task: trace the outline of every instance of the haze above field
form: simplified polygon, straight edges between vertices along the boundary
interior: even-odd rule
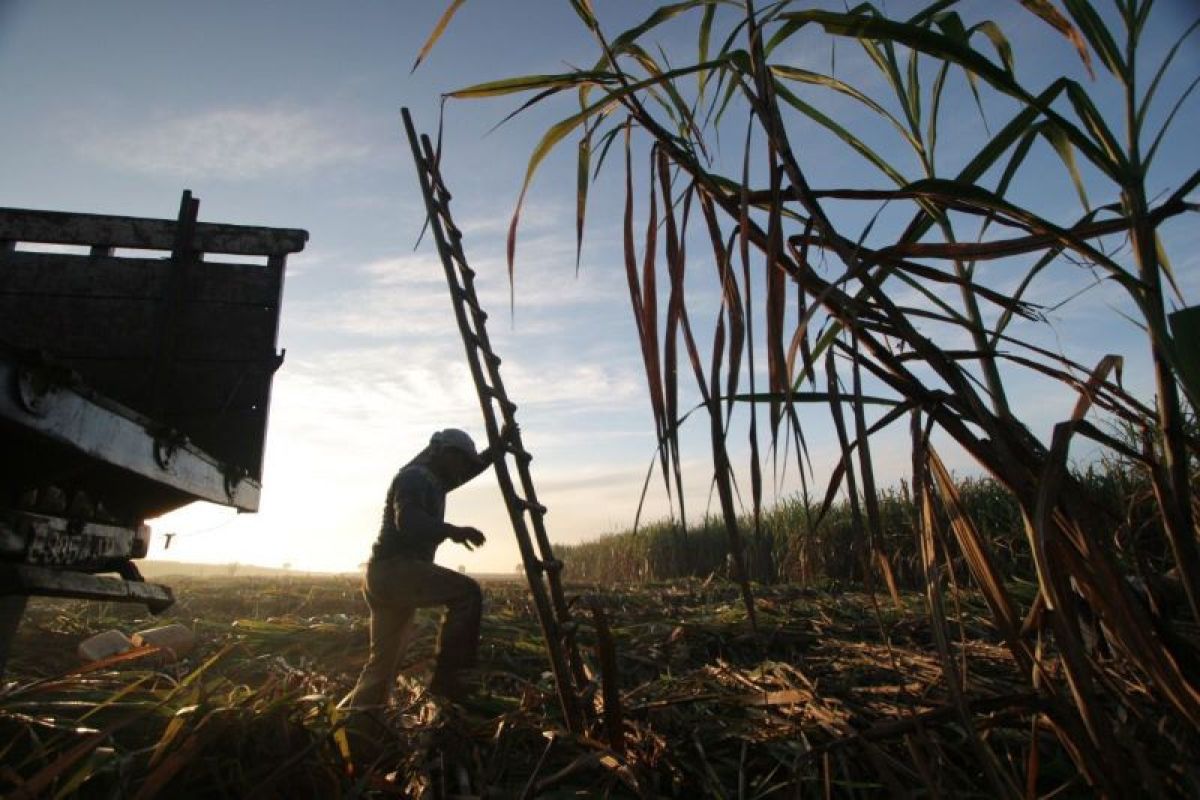
[[[139,569],[148,580],[162,580],[175,577],[204,578],[257,577],[266,577],[277,578],[291,576],[298,577],[315,573],[327,573],[329,570],[303,570],[290,568],[262,566],[237,562],[223,563],[191,563],[158,558],[139,561]],[[484,581],[507,581],[519,579],[517,573],[471,573],[472,577]],[[350,570],[340,574],[360,576],[363,570]]]
[[[196,506],[156,522],[152,559],[290,565],[294,571],[352,571],[368,557],[388,483],[396,468],[423,447],[433,429],[457,425],[479,436],[483,430],[436,256],[427,240],[414,252],[424,214],[398,112],[410,106],[422,131],[436,131],[440,93],[476,82],[592,62],[596,51],[566,2],[467,2],[427,61],[412,75],[408,70],[446,3],[242,3],[164,4],[143,0],[54,2],[0,1],[0,83],[10,124],[0,127],[0,205],[172,218],[184,187],[198,195],[204,221],[306,228],[310,243],[289,265],[279,340],[288,357],[276,377],[260,514],[239,516],[217,506]],[[596,185],[579,276],[574,271],[574,158],[570,143],[545,162],[524,212],[517,257],[515,315],[510,325],[503,239],[531,148],[547,125],[572,112],[571,102],[532,111],[489,133],[519,100],[447,105],[443,167],[491,323],[490,331],[523,431],[552,538],[571,542],[631,525],[655,444],[619,254],[620,174],[605,170]],[[1041,293],[1051,310],[1041,341],[1091,365],[1107,352],[1125,353],[1127,384],[1148,397],[1142,335],[1115,312],[1125,308],[1121,293],[1065,273],[1048,273]],[[475,554],[447,544],[438,561],[480,572],[509,571],[519,558],[494,481],[485,476],[451,496],[448,517],[488,532],[490,543]],[[1067,43],[1014,4],[989,9],[1016,43],[1018,72],[1088,78]],[[1075,397],[1022,377],[1011,391],[1039,435],[1068,414]],[[817,137],[804,144],[817,181],[850,184],[860,166],[841,146]],[[1200,118],[1189,101],[1164,145],[1153,191],[1174,189],[1172,165],[1185,156]],[[689,508],[697,516],[710,500],[703,424],[685,432]],[[1196,299],[1199,234],[1187,224],[1168,229],[1184,297]],[[819,486],[838,448],[822,411],[814,411],[809,445]],[[984,130],[961,79],[950,96],[965,111],[946,124],[945,141]],[[881,476],[890,483],[907,471],[908,452],[884,439],[875,452]],[[660,29],[663,49],[692,58],[696,20]],[[1049,207],[1077,202],[1060,166],[1050,166],[1051,181],[1035,187]],[[606,28],[622,31],[647,12],[639,3],[599,9]],[[782,478],[768,471],[768,499],[795,489],[794,467]],[[668,511],[660,480],[653,481],[645,514],[653,518]],[[1182,2],[1160,10],[1164,37],[1190,4]],[[1200,62],[1194,46],[1182,54],[1178,73],[1190,80]],[[795,63],[827,69],[829,52],[794,54]],[[717,307],[715,296],[691,309],[707,322]],[[735,432],[734,462],[744,464],[745,434]],[[1173,99],[1181,87],[1171,83],[1160,90]]]

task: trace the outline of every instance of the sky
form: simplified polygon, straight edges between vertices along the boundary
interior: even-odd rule
[[[467,2],[419,70],[409,69],[446,4],[387,0],[189,3],[130,0],[0,0],[0,87],[6,123],[0,129],[0,206],[171,218],[184,188],[198,196],[202,221],[301,228],[310,232],[306,250],[289,258],[279,339],[287,357],[274,382],[260,511],[249,515],[202,503],[151,522],[156,535],[150,558],[279,566],[308,571],[351,571],[368,558],[391,477],[440,427],[464,427],[482,443],[483,426],[436,253],[428,239],[416,246],[424,212],[398,110],[407,105],[424,132],[436,131],[442,93],[483,81],[592,63],[597,51],[567,3],[521,0]],[[552,541],[574,542],[631,526],[655,444],[620,254],[621,175],[615,158],[596,180],[579,273],[575,269],[573,144],[546,159],[525,205],[518,243],[514,310],[510,316],[504,239],[530,151],[546,126],[574,111],[569,98],[492,128],[520,102],[512,97],[487,102],[451,101],[445,109],[443,170],[489,321],[489,331],[525,442]],[[1130,385],[1148,388],[1143,346],[1134,325],[1114,320],[1123,300],[1108,286],[1097,286],[1049,314],[1050,322],[1031,335],[1090,364],[1107,352],[1127,352]],[[449,498],[448,520],[482,528],[490,542],[475,553],[447,543],[437,561],[476,572],[511,571],[519,558],[496,482],[487,472]],[[1012,4],[988,4],[1018,47],[1018,74],[1086,76],[1066,41]],[[1184,103],[1151,189],[1163,193],[1196,167],[1197,101]],[[815,185],[846,185],[865,171],[839,144],[802,130],[802,153]],[[1016,399],[1039,436],[1068,413],[1074,398],[1025,376],[1013,376]],[[968,152],[957,140],[977,141],[983,124],[963,84],[951,89],[942,142],[947,163]],[[685,433],[688,507],[701,513],[710,503],[706,425],[695,422]],[[1024,190],[1053,214],[1079,203],[1049,153],[1035,153],[1047,171],[1031,170]],[[1185,299],[1197,301],[1195,223],[1169,229]],[[818,485],[838,449],[827,424],[813,419],[810,440]],[[793,66],[828,69],[829,47],[803,38],[779,56]],[[642,19],[645,3],[596,3],[607,31],[618,32]],[[693,57],[696,16],[657,34],[662,51]],[[1038,296],[1066,299],[1085,287],[1078,270],[1048,270]],[[1165,107],[1200,70],[1194,38],[1162,91]],[[900,479],[908,465],[902,430],[894,446],[875,448],[887,482]],[[1187,3],[1160,3],[1160,40],[1191,22]],[[689,307],[696,319],[710,320],[718,308],[717,294],[698,280]],[[875,122],[862,116],[862,135],[903,164],[905,157]],[[839,49],[838,77],[870,83],[865,65]],[[660,481],[651,482],[645,517],[663,517],[670,509]],[[742,130],[734,127],[719,157],[736,176]],[[770,485],[767,500],[795,491],[794,471]],[[865,226],[870,213],[846,209],[847,219]],[[1003,103],[988,108],[992,124],[1006,117]],[[884,208],[876,232],[900,219]],[[862,110],[829,101],[852,121]],[[955,468],[968,474],[973,467],[951,455]]]

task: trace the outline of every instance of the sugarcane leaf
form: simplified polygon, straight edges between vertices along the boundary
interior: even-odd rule
[[[1051,123],[1041,126],[1041,134],[1052,146],[1067,169],[1082,205],[1087,212],[1091,209],[1084,185],[1074,155],[1074,150],[1068,139],[1059,128]]]
[[[930,113],[927,125],[926,140],[931,168],[931,172],[936,172],[932,169],[936,150],[938,123],[942,96],[950,65],[944,62],[937,71],[931,91],[931,100]]]
[[[844,127],[809,104],[802,100],[777,80],[774,85],[777,95],[787,103],[832,133],[875,166],[897,185],[904,185],[907,181],[897,170]]]
[[[1176,102],[1171,111],[1156,135],[1143,160],[1143,165],[1148,166],[1152,161],[1168,129],[1174,120],[1176,115],[1188,97],[1200,83],[1200,75],[1187,87]]]
[[[698,41],[699,61],[703,63],[707,61],[712,29],[716,8],[715,3],[706,6],[701,19]],[[708,79],[710,73],[706,70],[697,73],[698,82],[697,107],[702,106]]]
[[[998,90],[1013,97],[1058,123],[1080,152],[1107,174],[1116,179],[1124,173],[1124,163],[1093,143],[1085,134],[1050,107],[1043,99],[1052,89],[1055,96],[1063,89],[1077,84],[1062,78],[1041,95],[1033,96],[1013,79],[1009,73],[961,42],[928,29],[880,18],[811,10],[787,15],[821,24],[827,33],[838,36],[855,38],[862,42],[878,39],[920,50],[927,54],[956,64],[969,72],[977,75]],[[1106,129],[1102,122],[1092,119],[1089,125],[1094,129]]]
[[[442,35],[450,21],[466,0],[452,0],[435,25],[433,30],[419,52],[409,73],[415,71]]]
[[[787,391],[741,393],[718,398],[724,400],[731,400],[738,403],[746,403],[767,404],[785,402],[789,397],[800,403],[810,403],[826,405],[835,400],[842,403],[862,402],[867,405],[876,405],[892,408],[902,405],[904,401],[877,395],[864,394],[857,398],[843,394],[832,394],[826,391],[787,390]]]
[[[955,12],[948,12],[934,16],[933,20],[942,33],[961,42],[965,45],[969,46],[970,33],[964,25],[959,15]],[[966,70],[965,75],[978,112],[986,130],[988,130],[987,118],[979,91],[978,80],[972,72]],[[943,61],[939,71],[939,81],[944,82],[945,76],[951,64],[949,61]],[[931,128],[935,123],[935,119],[931,118],[930,122]],[[934,147],[930,144],[931,153]]]
[[[920,10],[918,13],[906,20],[909,25],[924,25],[944,14],[955,14],[955,12],[945,10],[957,4],[960,0],[940,0]]]
[[[1103,115],[1083,88],[1075,81],[1067,81],[1067,96],[1074,109],[1095,140],[1102,148],[1108,163],[1112,164],[1115,174],[1122,175],[1127,169],[1127,162],[1120,143],[1108,125]],[[1063,134],[1068,133],[1064,127]]]
[[[770,69],[771,73],[783,79],[811,85],[822,86],[854,99],[885,119],[903,136],[908,140],[915,150],[920,150],[920,143],[905,126],[877,102],[854,87],[835,77],[803,69],[781,65],[771,65]]]
[[[878,40],[870,38],[858,37],[859,44],[886,79],[904,113],[909,130],[917,131],[917,122],[909,95],[896,58],[893,43],[886,39]]]
[[[1022,6],[1040,18],[1069,40],[1075,48],[1089,75],[1094,77],[1094,73],[1091,63],[1091,56],[1086,44],[1076,28],[1058,10],[1049,0],[1020,0]]]
[[[593,181],[597,177],[601,169],[610,149],[618,134],[626,128],[624,124],[616,125],[599,138],[599,148],[591,148],[594,150],[599,149],[599,154],[592,175]]]
[[[582,22],[590,29],[595,30],[598,26],[591,0],[570,0],[572,7]]]
[[[602,71],[575,71],[577,72],[550,74],[533,74],[508,78],[471,85],[446,93],[445,97],[457,99],[473,99],[493,97],[514,93],[535,90],[567,88],[584,84],[592,84],[601,85],[610,84],[616,80],[614,73]]]
[[[664,5],[657,8],[641,23],[623,32],[612,41],[611,48],[615,53],[620,53],[629,45],[641,38],[646,32],[683,13],[699,7],[712,7],[716,4],[728,0],[687,0],[689,1]]]
[[[1034,279],[1044,268],[1055,260],[1059,254],[1059,250],[1055,248],[1050,250],[1038,259],[1025,274],[1012,294],[1013,300],[1019,302]],[[993,350],[1013,317],[1013,310],[1005,309],[997,320],[991,346]]]
[[[989,168],[1016,142],[1020,142],[1039,115],[1037,107],[1028,106],[1014,116],[968,163],[956,176],[960,182],[974,183],[980,179]],[[1046,103],[1050,102],[1065,89],[1065,81],[1059,81],[1043,92],[1039,99]]]
[[[661,85],[671,102],[668,106],[664,101],[664,107],[672,117],[678,121],[680,125],[681,136],[691,132],[694,141],[703,149],[702,134],[694,119],[690,108],[679,93],[672,80],[664,80]],[[631,45],[628,49],[633,56],[637,59],[651,76],[662,76],[664,72],[650,55],[637,45]]]
[[[492,133],[523,112],[554,95],[570,87],[564,86],[553,86],[537,93],[523,102],[516,108],[507,114],[488,129],[488,134]],[[579,89],[581,97],[590,88],[592,84],[580,84]]]
[[[906,95],[909,117],[913,124],[914,136],[919,135],[919,128],[917,124],[921,118],[921,94],[919,68],[919,53],[915,50],[910,50],[907,68]],[[919,147],[918,152],[923,152],[923,147]]]
[[[979,31],[984,34],[992,44],[1004,67],[1011,75],[1014,71],[1014,62],[1013,51],[1010,43],[1000,27],[994,21],[986,20],[972,27],[971,32]]]
[[[1184,41],[1200,27],[1200,18],[1185,29],[1167,53],[1143,95],[1140,99],[1135,118],[1135,131],[1140,134],[1147,112],[1152,103],[1161,81]]]
[[[605,107],[616,101],[606,99],[551,126],[535,147],[528,162],[524,179],[510,223],[507,241],[507,257],[510,286],[513,280],[516,235],[523,203],[533,177],[542,161],[555,145],[602,107]]]
[[[1020,621],[1013,602],[1002,577],[997,570],[986,539],[982,536],[971,518],[966,505],[949,472],[932,444],[926,444],[932,478],[948,515],[950,524],[969,567],[1014,656],[1028,663],[1031,655],[1019,636]]]
[[[1099,252],[1083,239],[1024,208],[1014,205],[991,191],[977,185],[965,185],[958,181],[949,181],[942,179],[926,179],[917,181],[904,189],[909,192],[945,202],[949,201],[997,212],[1014,220],[1038,233],[1049,235],[1065,246],[1078,251],[1106,269],[1116,280],[1131,289],[1137,289],[1140,284],[1130,273],[1105,255]]]
[[[832,345],[832,344],[845,327],[839,323],[835,323],[823,332],[814,343],[812,347],[812,360],[814,364]],[[799,381],[795,386],[799,387]]]
[[[1161,238],[1155,231],[1154,243],[1156,252],[1156,257],[1159,267],[1163,272],[1177,298],[1182,302],[1182,293],[1178,284],[1176,275]]]
[[[1064,0],[1064,4],[1077,28],[1096,52],[1108,71],[1123,82],[1127,82],[1129,77],[1118,46],[1112,37],[1111,33],[1090,2],[1086,0]]]
[[[964,25],[959,15],[955,12],[948,12],[934,16],[933,20],[942,33],[951,38],[956,39],[968,47],[971,34]],[[988,130],[988,123],[979,90],[977,77],[971,71],[964,71],[974,101],[985,129]],[[943,61],[940,70],[943,74],[948,71],[951,62]]]
[[[654,75],[644,80],[609,91],[604,97],[579,112],[556,123],[549,128],[536,145],[530,156],[522,185],[510,223],[506,246],[511,295],[514,270],[516,235],[523,203],[535,173],[544,159],[562,139],[577,127],[596,115],[602,116],[612,110],[622,98],[643,89],[704,68],[710,65],[695,65]],[[464,96],[457,93],[451,93],[454,97]]]
[[[579,141],[577,157],[576,206],[576,260],[575,267],[577,276],[580,266],[589,181],[591,146],[591,130],[587,129]]]
[[[781,21],[779,28],[773,36],[764,44],[764,51],[768,56],[772,50],[784,41],[813,21],[799,14],[789,13],[781,13],[777,16]],[[847,9],[847,14],[861,14],[878,15],[879,11],[869,3],[864,2]],[[920,24],[915,18],[909,23]]]
[[[725,84],[725,90],[718,105],[716,96],[713,98],[715,113],[710,113],[712,127],[718,128],[723,116],[739,87],[741,75],[745,74],[749,67],[749,62],[747,58],[730,61],[732,69],[722,70],[720,82]],[[744,55],[744,51],[735,51],[740,53]],[[706,119],[706,125],[710,124]]]

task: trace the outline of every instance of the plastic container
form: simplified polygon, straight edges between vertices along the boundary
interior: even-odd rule
[[[195,646],[195,634],[191,629],[179,622],[149,629],[132,634],[132,646],[154,645],[169,651],[168,655],[176,659],[181,658],[188,654]]]
[[[78,645],[77,652],[80,658],[89,662],[103,659],[126,652],[134,646],[133,642],[121,631],[114,629],[110,629],[86,639]]]

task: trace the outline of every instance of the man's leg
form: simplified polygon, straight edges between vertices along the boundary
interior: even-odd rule
[[[437,660],[431,690],[454,696],[459,693],[456,677],[460,670],[472,667],[476,664],[482,611],[482,593],[478,583],[464,575],[432,564],[414,563],[407,584],[409,601],[417,607],[446,606],[446,611],[439,634]]]
[[[403,598],[403,582],[386,561],[369,567],[365,594],[371,611],[370,622],[370,647],[367,661],[353,691],[342,702],[343,706],[361,707],[386,704],[390,696],[401,656],[406,645],[414,611],[414,606],[399,605],[396,601]]]

